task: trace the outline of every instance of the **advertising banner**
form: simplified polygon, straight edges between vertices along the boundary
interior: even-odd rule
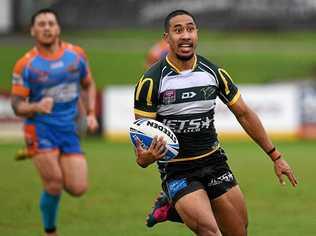
[[[0,92],[0,138],[4,139],[21,138],[23,137],[23,133],[22,130],[23,124],[22,120],[16,117],[11,107],[11,104],[9,95],[3,93],[1,94]]]
[[[299,88],[293,85],[284,85],[272,84],[274,85],[260,86],[255,85],[251,86],[239,86],[242,96],[249,106],[257,113],[268,133],[275,138],[292,138],[296,137],[300,124],[300,116],[298,100]],[[105,89],[103,93],[103,131],[106,137],[116,139],[126,138],[129,125],[134,121],[133,112],[133,86],[112,86]],[[234,116],[224,104],[218,99],[215,114],[215,127],[220,136],[227,137],[246,137],[245,133]]]

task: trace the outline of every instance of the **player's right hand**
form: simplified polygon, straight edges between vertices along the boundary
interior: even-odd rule
[[[150,146],[147,150],[142,148],[141,145],[140,141],[137,141],[135,150],[137,158],[137,162],[140,166],[145,167],[146,167],[151,164],[158,160],[162,159],[166,154],[168,150],[166,148],[166,141],[164,141],[162,137],[159,137],[155,136]]]
[[[39,101],[36,105],[36,112],[43,113],[43,114],[47,114],[51,113],[53,107],[54,101],[52,97],[44,97],[43,99]]]

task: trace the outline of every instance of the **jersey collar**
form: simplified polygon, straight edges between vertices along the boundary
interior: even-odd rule
[[[180,70],[173,64],[171,62],[168,57],[169,56],[166,56],[166,60],[169,65],[178,73],[180,74],[181,72],[181,70]],[[192,71],[196,68],[197,64],[197,57],[195,53],[194,58],[194,62],[192,68],[190,70]]]
[[[50,60],[56,60],[60,58],[63,54],[64,52],[65,46],[64,42],[60,41],[58,50],[54,51],[56,52],[51,53],[43,49],[39,48],[35,46],[34,49],[38,54],[39,55],[45,59]]]

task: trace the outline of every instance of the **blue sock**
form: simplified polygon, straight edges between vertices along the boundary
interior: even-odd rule
[[[42,221],[44,225],[44,228],[46,232],[54,232],[56,229],[56,221],[59,203],[60,197],[60,195],[52,195],[45,191],[43,191],[41,196],[40,203],[40,207],[42,215]]]

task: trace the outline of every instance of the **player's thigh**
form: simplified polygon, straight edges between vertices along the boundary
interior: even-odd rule
[[[193,192],[187,194],[183,196],[176,202],[175,207],[185,224],[195,232],[197,233],[208,232],[212,232],[214,235],[219,232],[219,231],[211,206],[208,196],[204,189],[200,189]]]
[[[87,164],[86,160],[82,154],[70,154],[72,155],[66,154],[68,155],[62,155],[60,160],[60,164],[62,169],[64,184],[66,190],[75,195],[80,195],[86,191],[88,184],[87,175],[88,177],[88,171]]]
[[[245,202],[244,197],[238,185],[236,185],[226,192],[219,197],[212,200],[211,202],[212,208],[214,212],[215,217],[221,230],[225,236],[243,236],[247,235],[247,229],[248,219],[246,206]]]
[[[62,185],[62,171],[59,164],[59,160],[58,157],[59,153],[56,149],[51,151],[39,152],[33,156],[32,160],[42,180],[44,186],[47,191],[52,192],[57,192],[61,191]]]

